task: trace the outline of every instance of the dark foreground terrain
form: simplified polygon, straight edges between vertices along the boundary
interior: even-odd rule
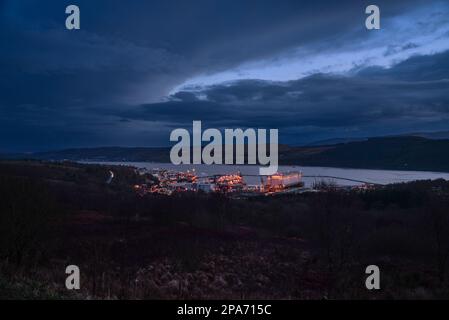
[[[0,298],[38,299],[53,298],[136,299],[249,298],[300,299],[383,299],[398,298],[421,299],[449,297],[448,265],[449,245],[449,182],[441,180],[394,185],[366,191],[342,191],[330,189],[325,192],[238,200],[216,195],[194,194],[181,194],[170,197],[151,195],[141,197],[133,192],[132,185],[143,179],[131,168],[30,161],[0,161]],[[65,267],[72,264],[79,265],[81,272],[81,290],[75,292],[65,289]],[[371,264],[379,265],[381,272],[381,290],[373,292],[365,288],[365,267]],[[117,177],[110,184],[106,183],[111,168]]]

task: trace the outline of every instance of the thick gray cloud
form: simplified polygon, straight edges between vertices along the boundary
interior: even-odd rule
[[[0,151],[24,151],[79,146],[114,145],[167,145],[170,128],[190,125],[192,120],[202,120],[208,127],[261,127],[280,128],[281,137],[288,143],[302,143],[335,136],[362,136],[432,129],[447,129],[447,88],[448,60],[444,48],[444,34],[428,42],[424,36],[420,37],[419,30],[441,32],[446,22],[443,14],[424,21],[422,28],[414,30],[416,37],[405,43],[396,44],[402,38],[401,27],[407,29],[422,10],[432,7],[436,15],[443,1],[376,1],[382,11],[382,20],[396,19],[387,28],[399,21],[398,36],[378,55],[395,63],[391,68],[360,66],[361,61],[372,59],[372,55],[362,55],[354,62],[347,58],[355,52],[372,52],[392,37],[387,30],[369,38],[364,25],[364,9],[370,1],[208,1],[160,1],[78,0],[82,15],[80,31],[68,31],[64,29],[65,7],[73,1],[0,0],[0,135]],[[307,71],[308,76],[288,81],[266,81],[247,79],[224,84],[218,81],[192,90],[186,90],[179,86],[196,78],[230,71],[238,75],[241,66],[256,61],[263,61],[264,76],[271,78],[270,68],[299,54],[307,54],[309,58],[303,65],[314,64]],[[355,69],[338,75],[326,73],[326,65],[321,59],[332,61],[332,69],[346,64]],[[412,55],[418,48],[420,56],[406,59],[402,54]],[[315,68],[313,57],[321,57]],[[405,59],[402,63],[393,62],[398,58]]]
[[[449,122],[449,52],[432,56],[412,58],[390,69],[372,68],[347,76],[338,76],[319,74],[295,81],[283,82],[273,82],[252,80],[238,81],[224,85],[215,85],[199,91],[180,92],[172,96],[169,102],[145,105],[125,113],[121,116],[132,119],[157,119],[161,121],[170,122],[175,126],[188,127],[195,120],[202,120],[206,126],[224,128],[228,126],[278,128],[288,143],[306,143],[314,135],[321,138],[340,136],[368,136],[372,134],[390,134],[414,131],[418,128],[422,130],[444,130]]]

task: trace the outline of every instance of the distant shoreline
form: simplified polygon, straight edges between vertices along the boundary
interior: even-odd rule
[[[297,147],[284,145],[279,145],[279,165],[286,166],[330,167],[337,168],[381,170],[392,170],[449,173],[449,140],[433,140],[420,137],[408,136],[404,137],[372,138],[366,140],[344,143],[328,146]],[[140,162],[169,163],[170,148],[149,148],[141,147],[137,148],[121,147],[103,147],[101,148],[83,148],[28,154],[3,155],[4,159],[66,160],[73,161],[122,162]]]
[[[393,170],[331,167],[290,165],[279,165],[279,172],[299,171],[303,173],[305,183],[311,185],[318,180],[323,180],[336,181],[339,185],[348,186],[360,185],[361,183],[350,182],[343,180],[352,179],[363,181],[374,184],[388,184],[408,182],[420,180],[432,180],[443,179],[449,181],[449,173],[444,172]],[[257,175],[259,166],[253,165],[174,165],[170,163],[152,162],[102,161],[84,161],[79,163],[89,164],[108,165],[118,166],[122,165],[137,168],[156,169],[164,169],[180,171],[186,171],[195,168],[199,173],[214,174],[227,174],[239,171],[244,175]],[[257,180],[257,178],[246,178],[249,180]],[[329,179],[330,175],[336,179]]]
[[[296,167],[319,168],[333,169],[348,170],[358,170],[362,171],[366,170],[379,171],[401,171],[413,173],[414,172],[421,172],[441,174],[449,174],[449,171],[443,171],[421,170],[413,170],[403,169],[399,170],[393,169],[373,168],[351,167],[326,166],[314,165],[288,164],[282,164],[282,163],[278,166],[283,167]],[[117,161],[86,159],[88,160],[73,160],[74,162],[88,164],[99,164],[120,165],[122,162],[125,167],[129,163],[133,163],[160,164],[177,166],[169,162],[145,161]],[[234,165],[224,164],[211,164],[214,166],[236,166],[255,167],[259,167],[258,165],[250,164],[239,165],[233,164]],[[206,164],[185,164],[182,166],[209,166]],[[52,160],[55,161],[65,161],[63,160]]]

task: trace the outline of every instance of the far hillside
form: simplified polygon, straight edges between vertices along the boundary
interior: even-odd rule
[[[436,171],[449,172],[449,139],[431,139],[415,136],[399,136],[395,137],[386,137],[370,138],[360,141],[354,141],[328,145],[298,147],[283,145],[279,145],[279,161],[281,165],[323,166],[328,167],[357,168],[395,170]],[[120,147],[103,147],[101,148],[82,148],[40,153],[28,154],[3,155],[3,157],[26,159],[57,160],[86,161],[148,162],[169,162],[170,147],[147,148],[143,147],[138,148]]]
[[[387,138],[371,138],[366,140],[335,145],[327,147],[311,148],[316,151],[305,154],[305,148],[293,148],[291,151],[281,154],[281,163],[287,164],[299,164],[309,166],[323,166],[380,169],[404,170],[440,171],[449,172],[449,140],[434,140],[418,137],[389,137]]]

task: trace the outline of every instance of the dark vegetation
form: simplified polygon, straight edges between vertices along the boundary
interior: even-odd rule
[[[339,191],[236,200],[214,195],[184,193],[173,196],[137,196],[130,187],[141,179],[132,168],[31,161],[0,161],[0,298],[109,298],[132,299],[213,298],[345,299],[372,298],[447,298],[449,291],[449,182],[442,180],[393,185],[373,190],[357,192]],[[81,268],[81,290],[72,293],[65,289],[65,267],[71,263]],[[371,264],[379,265],[381,272],[381,290],[372,292],[365,289],[365,267]],[[116,177],[110,185],[105,183],[112,169]]]
[[[339,144],[302,147],[296,147],[284,145],[279,145],[279,163],[286,165],[321,166],[374,169],[407,170],[436,171],[449,172],[449,139],[436,140],[413,136],[373,138]],[[146,162],[170,162],[169,155],[169,148],[130,148],[111,147],[107,148],[75,149],[22,155],[18,154],[8,156],[11,158],[28,158],[50,160],[63,160],[67,159],[76,161],[89,159],[95,161],[123,161]]]
[[[445,172],[449,171],[449,140],[434,140],[418,137],[390,137],[388,138],[371,138],[364,141],[359,141],[336,145],[320,152],[309,155],[299,161],[303,165],[345,167],[372,169],[411,170],[434,171],[441,171]],[[293,152],[289,152],[284,159],[284,163],[294,163],[299,160],[301,153],[299,149],[299,156]]]

